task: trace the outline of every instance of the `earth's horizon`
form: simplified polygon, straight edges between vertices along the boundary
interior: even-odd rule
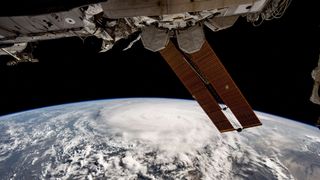
[[[317,128],[306,124],[260,112],[256,113],[264,125],[246,129],[239,133],[235,131],[220,134],[196,101],[189,100],[158,98],[122,98],[117,99],[90,101],[59,105],[26,111],[0,117],[0,179],[102,179],[247,179],[318,179],[320,175],[320,134]]]

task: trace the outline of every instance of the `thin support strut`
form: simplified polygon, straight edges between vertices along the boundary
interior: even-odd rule
[[[0,49],[6,53],[11,56],[18,61],[21,61],[21,59],[7,50],[4,48],[2,48]]]

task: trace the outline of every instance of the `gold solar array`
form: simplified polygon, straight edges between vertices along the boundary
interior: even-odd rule
[[[177,49],[173,42],[169,41],[169,42],[165,49],[161,50],[160,53],[184,85],[207,114],[220,132],[233,131],[235,129],[222,111],[221,107],[217,103],[216,98],[220,99],[227,105],[243,127],[246,128],[261,125],[261,123],[244,97],[210,46],[206,41],[200,50],[200,51],[190,54],[184,53]]]

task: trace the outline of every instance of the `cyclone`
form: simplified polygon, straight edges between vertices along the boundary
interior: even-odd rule
[[[144,179],[317,179],[320,174],[320,134],[316,128],[290,120],[260,112],[256,112],[264,125],[258,127],[246,129],[240,133],[234,132],[220,133],[195,101],[174,99],[146,98],[129,98],[84,102],[43,108],[0,117],[0,179]]]

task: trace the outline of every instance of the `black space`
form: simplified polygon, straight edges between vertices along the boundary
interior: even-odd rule
[[[40,63],[34,64],[23,64],[13,67],[4,66],[10,57],[0,56],[0,115],[52,105],[91,100],[114,98],[139,97],[163,97],[191,99],[191,96],[158,53],[154,53],[144,49],[140,42],[135,44],[129,51],[120,50],[130,41],[126,40],[120,42],[112,50],[105,53],[96,53],[93,48],[83,44],[78,37],[39,42],[38,48],[34,52]],[[254,27],[243,18],[239,19],[233,27],[223,31],[217,32],[205,31],[208,40],[251,105],[256,110],[281,116],[313,124],[320,114],[320,106],[313,104],[309,101],[313,84],[310,72],[316,67],[319,54],[320,35],[319,28],[319,11],[316,5],[301,1],[292,3],[284,16],[280,19],[264,22],[260,27]]]

